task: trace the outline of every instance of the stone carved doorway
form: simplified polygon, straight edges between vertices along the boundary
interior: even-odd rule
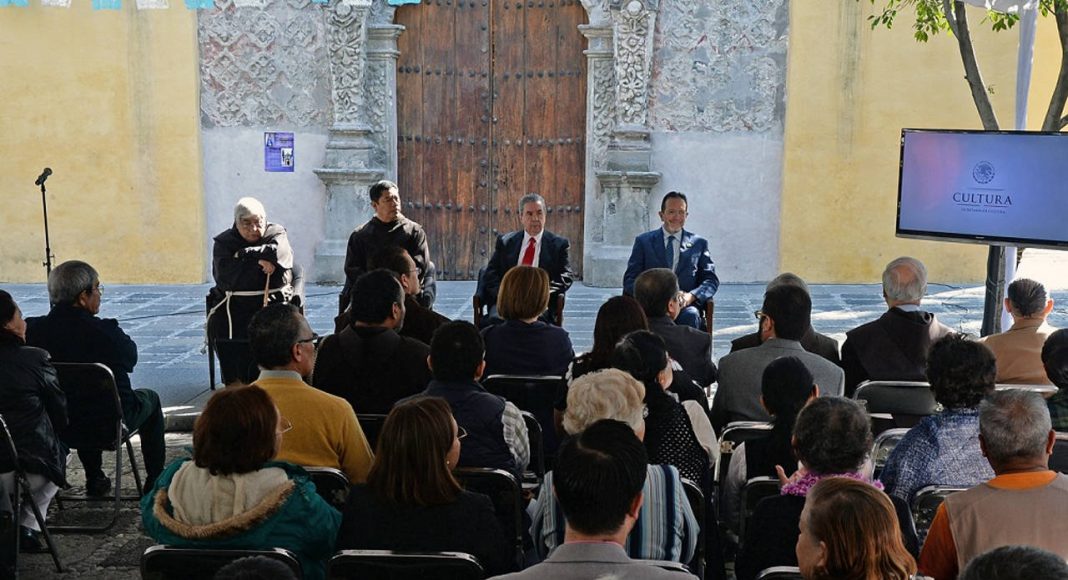
[[[547,199],[547,229],[570,239],[572,267],[581,274],[583,250],[583,202],[585,194],[586,145],[587,41],[578,27],[586,22],[586,11],[578,0],[424,0],[422,4],[397,8],[394,22],[406,28],[397,41],[397,173],[406,215],[425,227],[440,277],[446,280],[474,279],[493,251],[497,233],[519,229],[516,203],[526,193],[537,192]]]

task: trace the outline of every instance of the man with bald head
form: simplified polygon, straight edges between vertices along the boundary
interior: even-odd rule
[[[847,332],[841,351],[842,365],[845,372],[846,396],[851,396],[859,384],[866,380],[924,381],[927,355],[930,345],[954,331],[937,321],[935,315],[920,309],[921,301],[926,292],[927,272],[922,262],[912,257],[900,257],[888,263],[883,273],[883,296],[889,308],[881,317]]]

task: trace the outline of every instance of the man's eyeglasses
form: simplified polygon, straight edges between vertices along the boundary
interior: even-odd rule
[[[311,337],[304,339],[300,339],[296,341],[296,344],[310,343],[314,345],[314,346],[318,346],[321,341],[323,337],[315,333],[313,333]]]
[[[468,433],[466,429],[458,425],[457,440],[461,440],[467,437]]]
[[[278,429],[278,434],[284,434],[292,430],[293,426],[289,420],[284,417],[280,417],[280,425]]]
[[[763,319],[766,315],[761,311],[763,310],[755,310],[753,314],[758,321]]]

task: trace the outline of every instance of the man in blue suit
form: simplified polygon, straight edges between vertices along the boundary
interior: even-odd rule
[[[642,272],[654,268],[665,268],[673,270],[677,276],[681,292],[680,299],[682,309],[675,320],[676,324],[688,325],[702,330],[701,312],[706,302],[713,297],[719,286],[719,280],[709,250],[707,240],[691,232],[684,230],[688,206],[685,194],[673,191],[666,194],[662,200],[659,216],[663,223],[662,227],[640,235],[636,238],[623,280],[623,292],[627,295],[634,295],[634,282]]]

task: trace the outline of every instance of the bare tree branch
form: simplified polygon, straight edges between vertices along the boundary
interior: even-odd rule
[[[1056,84],[1041,128],[1046,131],[1058,131],[1065,126],[1068,117],[1062,118],[1066,102],[1068,98],[1068,8],[1062,3],[1055,3],[1054,14],[1058,32],[1058,36],[1061,46],[1061,57],[1060,68]]]
[[[952,0],[952,7],[945,1],[942,8],[946,11],[945,16],[954,28],[958,46],[965,71],[965,77],[970,87],[973,100],[976,106],[983,126],[985,130],[998,130],[999,126],[996,115],[982,79],[971,38],[965,5],[962,0]]]

